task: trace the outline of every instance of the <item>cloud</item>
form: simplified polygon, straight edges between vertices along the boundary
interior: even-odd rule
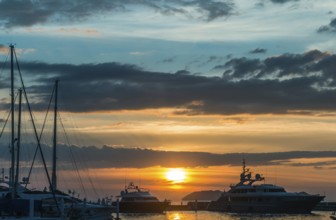
[[[252,153],[248,154],[238,153],[218,154],[202,152],[161,151],[138,148],[123,148],[103,146],[99,148],[92,146],[81,147],[77,146],[58,145],[58,153],[59,163],[64,167],[73,165],[73,159],[75,159],[77,164],[83,168],[143,168],[156,166],[167,167],[197,167],[220,166],[224,165],[231,166],[240,166],[244,157],[250,166],[267,165],[306,166],[321,166],[319,167],[334,165],[335,162],[328,162],[300,163],[288,162],[292,160],[305,158],[312,159],[320,158],[319,159],[334,157],[336,156],[336,151],[300,151],[282,152],[260,153]],[[48,146],[42,146],[45,156],[52,154],[52,148]],[[31,151],[28,152],[34,152],[36,147],[34,144],[23,145]],[[30,161],[32,158],[22,158],[22,160]],[[6,159],[2,154],[1,158]],[[90,160],[89,164],[85,161]],[[84,165],[90,167],[83,167]]]
[[[112,0],[102,0],[98,2],[89,0],[72,0],[71,2],[64,0],[35,1],[31,0],[2,0],[0,3],[0,25],[4,27],[10,28],[19,26],[23,27],[50,22],[65,22],[82,21],[98,15],[130,10],[135,10],[135,6],[143,6],[154,10],[162,14],[167,15],[183,14],[189,17],[195,17],[193,12],[199,12],[196,14],[201,14],[201,18],[206,21],[211,21],[217,18],[228,16],[232,14],[234,4],[229,0],[223,1],[207,0],[209,1],[197,0],[176,0],[172,1],[164,0],[160,1],[152,0],[144,0],[140,1],[136,0]]]
[[[163,63],[173,63],[175,61],[176,57],[176,56],[168,58],[167,58],[161,61]]]
[[[119,110],[139,110],[153,108],[175,108],[177,114],[219,114],[230,115],[247,113],[252,114],[314,114],[319,111],[324,112],[336,111],[336,103],[331,101],[336,95],[336,80],[334,72],[336,71],[336,55],[322,52],[317,50],[313,50],[300,54],[285,54],[264,59],[234,58],[214,67],[223,71],[223,77],[211,77],[203,75],[196,75],[184,70],[175,73],[155,72],[147,71],[135,65],[117,63],[83,64],[79,65],[63,64],[51,64],[35,62],[21,62],[21,69],[28,77],[33,77],[36,84],[28,87],[28,92],[37,98],[34,104],[34,110],[43,110],[48,102],[51,85],[56,78],[60,79],[60,94],[67,93],[62,98],[61,102],[65,103],[63,110],[75,112],[85,112]],[[200,103],[196,105],[191,103]]]
[[[8,46],[1,44],[0,45],[0,54],[8,54],[9,50]]]
[[[250,51],[249,53],[252,54],[262,54],[267,52],[267,50],[262,48],[257,48],[255,49]]]
[[[191,4],[196,4],[198,5],[200,10],[205,13],[205,20],[210,21],[222,17],[226,17],[233,14],[232,13],[234,8],[233,6],[234,6],[232,2],[209,1],[208,1],[199,0],[193,1],[192,0]]]
[[[140,56],[147,55],[147,53],[145,52],[135,51],[129,52],[130,55],[136,56]]]
[[[332,19],[328,25],[326,25],[319,27],[320,28],[316,31],[319,33],[330,32],[334,33],[332,32],[336,32],[336,18],[335,18],[333,19]]]
[[[289,2],[296,2],[300,0],[269,0],[273,3],[279,4],[283,4]]]
[[[71,28],[60,28],[58,31],[64,34],[73,35],[77,35],[81,36],[81,35],[85,34],[86,38],[88,36],[99,36],[100,34],[97,30],[91,29],[87,29]]]
[[[93,2],[88,0],[78,1],[80,0],[75,0],[70,2],[65,0],[38,1],[28,0],[4,0],[0,2],[0,20],[3,25],[8,28],[18,26],[32,26],[38,24],[42,24],[47,22],[51,22],[78,21],[97,14],[107,12],[123,6],[120,5],[120,1],[109,1],[105,0],[97,2]]]
[[[175,72],[175,74],[180,75],[187,75],[192,74],[188,71],[186,70],[179,70]]]

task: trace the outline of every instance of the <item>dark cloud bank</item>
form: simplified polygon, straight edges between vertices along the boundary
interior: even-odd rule
[[[220,1],[210,0],[205,1],[201,0],[132,0],[101,0],[97,1],[87,0],[50,0],[46,1],[42,0],[2,0],[0,3],[0,26],[6,27],[8,28],[20,26],[31,26],[48,22],[79,22],[88,18],[103,14],[113,13],[123,11],[127,12],[133,9],[131,6],[141,6],[149,8],[159,13],[166,15],[183,14],[189,17],[196,17],[185,9],[187,7],[192,7],[198,13],[198,17],[206,21],[210,21],[214,19],[231,15],[234,9],[234,5],[231,0]]]
[[[265,166],[274,165],[309,166],[322,168],[325,166],[336,166],[336,161],[307,163],[294,163],[290,162],[291,159],[308,158],[325,158],[336,157],[336,151],[302,151],[282,152],[260,153],[238,153],[218,154],[203,152],[190,152],[168,151],[160,151],[148,149],[111,147],[105,146],[100,148],[92,146],[84,147],[61,145],[58,146],[58,157],[59,163],[64,167],[72,164],[73,160],[76,160],[77,166],[81,168],[143,168],[156,166],[167,167],[202,167],[228,165],[229,166],[241,166],[243,158],[247,159],[248,164],[252,166],[267,165]],[[34,152],[36,145],[24,145],[28,152]],[[45,155],[51,155],[51,147],[43,146]],[[26,157],[21,159],[31,161],[31,158]],[[6,159],[3,153],[0,158]]]
[[[50,0],[46,1],[42,0],[2,0],[0,3],[0,27],[12,28],[15,27],[24,27],[51,22],[56,22],[60,23],[69,22],[80,22],[94,16],[118,12],[128,12],[135,10],[133,6],[139,6],[148,8],[158,13],[169,16],[179,14],[185,15],[186,17],[200,19],[206,21],[210,21],[236,14],[235,9],[235,0],[140,0],[101,0],[97,1],[87,0]],[[266,0],[276,4],[283,4],[289,2],[296,2],[300,0]],[[188,10],[189,6],[193,10]]]
[[[169,16],[179,14],[185,15],[186,17],[200,19],[206,21],[211,21],[220,18],[226,17],[235,14],[235,0],[140,0],[101,0],[97,1],[87,0],[50,0],[46,1],[42,0],[2,0],[0,3],[0,27],[12,28],[15,27],[24,27],[51,22],[56,22],[60,23],[69,22],[69,23],[78,22],[100,15],[118,12],[129,12],[134,10],[134,6],[139,6],[149,8],[156,12]],[[300,0],[266,0],[276,4],[283,4],[289,2],[296,2]],[[187,10],[189,6],[193,10]]]
[[[179,71],[175,73],[153,72],[147,71],[136,66],[112,62],[108,63],[75,65],[67,64],[51,64],[36,62],[21,62],[21,67],[26,77],[30,76],[35,77],[36,85],[28,88],[29,93],[39,97],[33,106],[33,110],[43,110],[50,97],[42,94],[50,94],[54,78],[60,79],[60,100],[63,110],[75,112],[85,112],[105,110],[139,110],[153,108],[176,108],[176,114],[239,114],[243,113],[256,114],[283,114],[294,113],[311,114],[318,111],[336,111],[336,74],[336,55],[313,50],[302,54],[285,54],[264,59],[235,58],[213,68],[219,71],[223,71],[222,77],[209,77],[191,74],[187,71]]]

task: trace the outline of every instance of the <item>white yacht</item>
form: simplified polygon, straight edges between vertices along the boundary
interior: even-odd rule
[[[325,196],[317,195],[312,195],[305,192],[286,192],[284,188],[273,184],[262,184],[258,185],[253,183],[265,180],[260,174],[256,174],[254,179],[251,172],[246,167],[244,159],[243,164],[243,171],[240,176],[240,182],[235,185],[231,185],[229,192],[223,192],[219,199],[210,203],[208,209],[208,210],[213,211],[244,213],[305,213],[303,214],[310,213],[312,210]]]
[[[170,203],[170,202],[166,200],[164,201],[159,201],[157,197],[153,196],[148,190],[141,188],[135,185],[131,182],[120,194],[119,208],[119,212],[122,213],[163,213],[166,209]]]

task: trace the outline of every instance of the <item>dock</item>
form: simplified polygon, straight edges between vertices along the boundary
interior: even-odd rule
[[[208,206],[210,202],[189,202],[185,205],[181,204],[177,205],[169,205],[167,209],[167,211],[200,211],[207,210]]]
[[[314,211],[336,211],[336,202],[320,202],[314,209]]]

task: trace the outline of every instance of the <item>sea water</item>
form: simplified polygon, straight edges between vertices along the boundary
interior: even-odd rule
[[[247,220],[251,219],[256,220],[330,220],[331,212],[314,212],[308,215],[298,215],[276,214],[278,215],[272,214],[242,214],[224,213],[201,211],[196,212],[190,211],[171,211],[164,214],[120,214],[121,220]]]

